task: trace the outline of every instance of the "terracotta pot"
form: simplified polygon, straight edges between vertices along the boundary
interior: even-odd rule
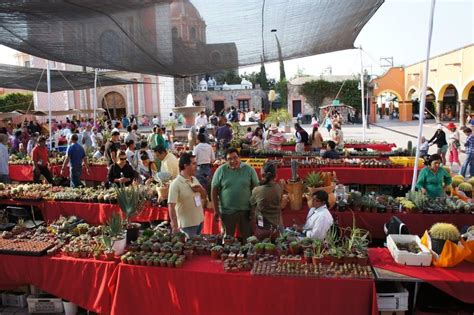
[[[368,257],[366,256],[362,256],[358,255],[356,258],[357,264],[358,264],[362,266],[366,266],[368,262]]]
[[[221,252],[217,250],[213,250],[212,252],[211,250],[211,258],[216,260],[220,259],[221,253]]]
[[[301,181],[297,182],[290,182],[286,184],[286,190],[288,191],[290,207],[291,210],[300,210],[302,207],[302,201],[304,185]]]
[[[313,256],[312,258],[312,262],[314,265],[318,265],[319,263],[323,263],[324,261],[324,257],[322,256]]]
[[[328,201],[329,205],[328,209],[329,209],[333,208],[336,203],[336,197],[334,193],[335,185],[330,185],[332,186],[318,187],[319,188],[308,187],[309,194],[312,196],[313,193],[317,191],[326,191],[328,194]],[[311,209],[312,205],[312,198],[309,198],[308,201],[308,205]]]

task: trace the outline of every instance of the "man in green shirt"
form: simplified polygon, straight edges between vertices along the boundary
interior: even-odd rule
[[[252,234],[251,227],[250,199],[253,188],[259,185],[258,177],[254,169],[250,166],[241,162],[238,152],[235,148],[229,148],[226,153],[226,157],[227,163],[219,167],[214,174],[212,182],[212,198],[215,209],[215,220],[221,219],[225,235],[229,235],[233,236],[237,225],[239,226],[240,235],[244,240]]]
[[[161,145],[162,146],[166,148],[166,145],[164,137],[162,135],[162,130],[159,126],[155,126],[153,129],[153,133],[150,135],[149,140],[149,145],[152,150]]]

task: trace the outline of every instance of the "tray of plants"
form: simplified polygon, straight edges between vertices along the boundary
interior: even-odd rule
[[[54,244],[50,242],[46,241],[34,241],[26,239],[6,239],[2,238],[0,241],[0,254],[16,255],[31,256],[41,256],[46,254],[47,250],[54,246]]]
[[[422,266],[430,266],[432,259],[432,255],[428,248],[425,247],[421,242],[420,238],[416,235],[401,235],[391,234],[387,236],[387,246],[392,256],[397,263],[405,265]]]

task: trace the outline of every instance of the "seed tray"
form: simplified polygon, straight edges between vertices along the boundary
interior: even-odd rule
[[[31,256],[41,256],[45,255],[48,249],[53,248],[54,244],[50,242],[39,241],[35,241],[23,239],[0,239],[0,254],[16,255]]]
[[[282,276],[310,277],[323,278],[343,278],[366,279],[373,279],[374,277],[372,270],[370,266],[363,266],[356,264],[336,264],[332,263],[328,265],[322,264],[321,263],[316,265],[299,262],[283,262],[255,262],[252,269],[251,274],[254,275]]]

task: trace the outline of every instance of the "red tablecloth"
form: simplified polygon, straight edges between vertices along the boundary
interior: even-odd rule
[[[105,223],[110,217],[113,212],[122,212],[117,204],[93,203],[57,201],[49,201],[31,202],[11,200],[4,200],[0,200],[0,204],[25,205],[37,207],[41,210],[44,220],[48,222],[54,221],[62,215],[67,216],[75,215],[83,219],[88,223],[96,225]],[[155,220],[168,220],[169,218],[167,208],[159,207],[154,207],[150,205],[146,205],[139,215],[132,218],[133,221],[138,222],[147,222]]]
[[[5,289],[10,289],[23,285],[32,284],[47,292],[59,297],[66,299],[82,307],[97,313],[105,314],[109,314],[112,298],[111,294],[108,287],[116,266],[116,262],[108,262],[89,259],[76,259],[68,257],[33,257],[4,255],[0,255],[0,288]]]
[[[33,182],[33,171],[31,165],[11,165],[10,163],[9,168],[10,177],[12,181],[25,182]],[[104,182],[107,180],[107,176],[108,172],[106,166],[91,166],[89,175],[84,169],[81,176],[82,181],[83,180],[89,181]],[[57,165],[53,165],[50,169],[53,176],[59,176],[60,172],[61,166]],[[66,168],[64,176],[69,177],[69,168]]]
[[[392,143],[380,144],[353,144],[345,143],[343,148],[363,149],[372,149],[372,150],[388,152],[392,150],[392,148],[396,148],[396,144]]]
[[[377,308],[374,284],[373,280],[331,279],[311,279],[291,277],[276,277],[252,276],[248,273],[224,273],[221,261],[213,261],[208,257],[193,257],[182,269],[136,266],[119,264],[111,282],[111,289],[114,293],[111,315],[128,314],[204,314],[208,315],[217,314],[275,314],[377,314]]]
[[[384,269],[420,279],[428,283],[466,303],[474,303],[474,264],[466,262],[464,262],[452,268],[426,267],[404,266],[396,263],[387,249],[383,248],[373,248],[369,250],[369,258],[372,266]]]
[[[345,184],[381,185],[411,185],[413,173],[413,168],[398,167],[396,168],[372,168],[350,167],[320,167],[318,168],[298,168],[298,174],[301,178],[305,178],[308,173],[313,172],[321,172],[334,171],[340,183]],[[277,169],[277,179],[287,179],[291,178],[291,169],[287,167],[282,167]]]

